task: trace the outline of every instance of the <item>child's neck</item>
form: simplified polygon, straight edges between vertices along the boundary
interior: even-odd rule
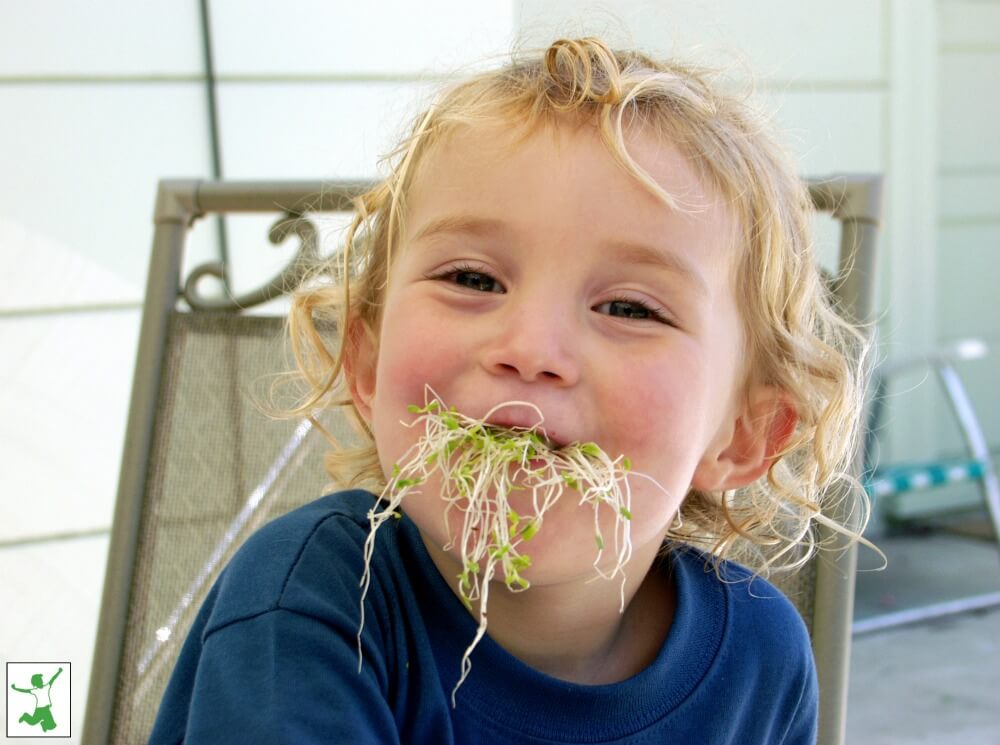
[[[618,581],[585,581],[571,585],[533,586],[526,592],[511,593],[499,582],[490,591],[488,634],[493,640],[524,663],[550,676],[577,683],[594,685],[619,682],[633,676],[651,664],[661,649],[671,624],[675,607],[675,586],[666,573],[649,569],[656,556],[642,557],[636,551],[628,565],[630,578],[625,587],[625,611],[621,613]],[[425,541],[432,559],[443,577],[448,578],[451,558]]]

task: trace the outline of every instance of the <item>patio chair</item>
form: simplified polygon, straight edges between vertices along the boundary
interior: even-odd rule
[[[322,212],[350,210],[350,199],[365,188],[361,183],[245,183],[166,181],[160,184],[155,217],[156,226],[129,419],[84,727],[84,743],[132,743],[146,740],[174,661],[196,611],[221,569],[246,537],[261,524],[320,495],[325,485],[320,456],[329,444],[306,423],[267,421],[247,394],[261,378],[289,367],[283,356],[283,319],[245,311],[296,286],[305,268],[315,262],[317,231],[309,216]],[[302,246],[291,267],[258,291],[227,301],[205,299],[198,291],[198,280],[207,274],[223,276],[225,268],[215,265],[197,268],[182,285],[180,279],[183,249],[190,224],[207,214],[276,212],[273,242],[296,236]],[[855,564],[853,548],[826,553],[782,585],[800,610],[811,631],[821,686],[820,742],[829,745],[843,743]],[[809,183],[817,208],[832,212],[842,225],[838,294],[843,308],[857,320],[870,320],[881,181],[879,177],[832,177]],[[334,419],[323,423],[333,436],[348,443],[355,436],[350,422]],[[822,539],[842,541],[836,534]]]
[[[864,456],[865,486],[873,502],[891,523],[905,523],[905,519],[896,517],[911,494],[972,481],[978,486],[989,521],[993,540],[1000,549],[1000,486],[985,434],[967,390],[956,367],[956,363],[978,359],[988,354],[986,343],[976,339],[967,339],[940,346],[928,354],[908,357],[879,366],[874,377]],[[893,379],[914,371],[934,374],[939,382],[946,402],[962,435],[966,453],[956,457],[881,463],[878,438],[881,432]],[[854,633],[864,633],[1000,604],[1000,593],[992,592],[877,614],[854,623]]]

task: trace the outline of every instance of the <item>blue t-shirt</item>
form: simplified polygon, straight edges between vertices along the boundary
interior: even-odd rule
[[[819,695],[807,631],[793,606],[775,588],[736,565],[724,564],[722,582],[697,551],[674,550],[658,571],[669,571],[676,588],[676,611],[664,645],[652,665],[622,683],[582,686],[550,677],[525,665],[486,636],[472,654],[472,673],[458,690],[454,709],[450,697],[460,672],[460,658],[476,632],[476,624],[436,570],[414,524],[405,517],[385,523],[377,535],[363,636],[363,664],[358,671],[359,580],[373,494],[352,490],[324,497],[269,524],[249,539],[221,575],[196,618],[162,702],[150,743],[242,743],[459,744],[537,745],[548,743],[814,744]]]

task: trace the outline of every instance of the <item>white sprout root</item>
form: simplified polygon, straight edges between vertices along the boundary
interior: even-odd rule
[[[370,567],[377,529],[388,520],[400,517],[399,504],[437,472],[440,476],[440,496],[446,503],[444,514],[449,533],[446,551],[458,546],[462,570],[457,576],[457,594],[471,613],[478,600],[479,627],[462,658],[460,677],[452,693],[452,700],[471,670],[471,653],[486,633],[489,586],[501,570],[504,584],[511,592],[521,592],[531,585],[520,573],[532,564],[524,548],[541,529],[546,513],[566,491],[577,491],[580,506],[589,505],[593,511],[596,555],[593,564],[598,577],[610,580],[621,576],[620,610],[624,611],[625,571],[632,552],[630,526],[632,517],[629,475],[650,478],[631,471],[630,459],[622,455],[612,459],[592,441],[555,447],[537,431],[545,419],[535,405],[517,400],[497,405],[480,420],[472,419],[447,406],[428,387],[424,406],[410,405],[410,412],[419,415],[408,427],[423,427],[425,432],[394,467],[389,480],[374,508],[368,514],[371,528],[364,547],[364,570],[361,581],[361,617],[358,634],[359,671],[362,663],[361,635],[364,624],[364,603],[371,580]],[[530,428],[501,428],[484,423],[498,410],[513,406],[528,406],[538,414],[538,422]],[[531,513],[520,515],[509,505],[508,496],[514,491],[531,493]],[[601,514],[610,510],[615,517],[613,535],[606,538],[601,529]],[[452,536],[448,517],[454,509],[462,515],[461,535]],[[607,548],[614,552],[614,562],[610,569],[600,566]]]

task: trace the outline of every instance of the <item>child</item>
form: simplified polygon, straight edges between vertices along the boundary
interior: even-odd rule
[[[64,669],[60,667],[52,676],[46,684],[42,674],[34,674],[31,678],[32,688],[21,688],[14,684],[10,685],[13,690],[33,695],[35,699],[35,711],[31,714],[23,713],[17,722],[25,722],[30,725],[39,724],[43,732],[55,729],[57,725],[51,712],[52,701],[51,696],[52,685]]]
[[[355,483],[376,483],[384,501],[361,489],[330,495],[275,521],[249,540],[213,588],[183,649],[152,734],[153,743],[527,743],[562,742],[811,743],[816,738],[817,688],[807,632],[792,605],[754,572],[799,565],[810,556],[822,498],[850,459],[862,381],[855,365],[862,339],[830,310],[810,252],[808,199],[794,170],[744,103],[714,91],[702,72],[584,39],[556,42],[542,55],[487,72],[447,90],[419,119],[397,152],[389,178],[360,199],[341,273],[343,286],[313,285],[297,295],[290,325],[300,368],[313,393],[300,412],[337,404],[354,408],[371,436],[371,449],[349,455]],[[331,317],[343,331],[335,351],[325,330]]]

